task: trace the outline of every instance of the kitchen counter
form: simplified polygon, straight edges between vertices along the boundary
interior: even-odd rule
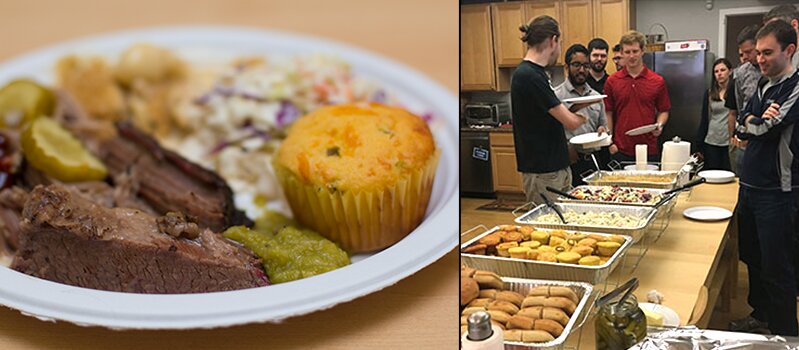
[[[454,3],[422,1],[376,2],[347,0],[332,2],[217,0],[188,1],[132,0],[101,2],[87,0],[55,1],[4,0],[0,8],[0,32],[5,33],[0,50],[0,60],[8,60],[38,48],[85,36],[149,26],[202,25],[231,25],[291,32],[325,38],[368,50],[417,70],[440,84],[454,95],[458,93],[458,14]],[[456,349],[458,345],[457,322],[459,276],[458,253],[454,250],[437,261],[393,285],[369,295],[303,316],[288,318],[279,323],[253,324],[216,329],[145,331],[119,331],[96,327],[82,327],[66,322],[44,322],[11,309],[0,307],[0,350],[31,349],[255,349]],[[450,225],[442,229],[455,235],[458,218],[451,218]],[[73,53],[81,53],[82,46],[70,48]],[[54,306],[59,302],[59,295],[53,295]],[[396,264],[411,264],[405,260]]]

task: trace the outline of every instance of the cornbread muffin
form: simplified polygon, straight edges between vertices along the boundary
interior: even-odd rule
[[[317,231],[352,253],[372,251],[392,245],[410,233],[424,218],[431,192],[439,153],[427,124],[421,118],[402,109],[376,104],[346,104],[321,108],[301,118],[291,127],[286,138],[278,150],[274,161],[275,171],[294,214],[300,223]]]
[[[519,246],[517,242],[513,241],[509,242],[502,243],[497,245],[496,249],[499,256],[508,257],[510,256],[509,251],[510,248],[518,247]]]
[[[526,259],[527,255],[527,252],[531,251],[531,249],[527,247],[513,247],[515,248],[510,248],[508,251],[510,257],[515,258],[522,259]]]
[[[600,242],[598,243],[597,244],[597,249],[600,256],[610,257],[619,249],[621,245],[619,243],[615,242]]]
[[[579,265],[596,266],[600,265],[601,264],[600,257],[594,256],[585,256],[579,259]]]

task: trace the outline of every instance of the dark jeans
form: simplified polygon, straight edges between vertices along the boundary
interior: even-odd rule
[[[704,164],[704,170],[725,170],[730,171],[731,169],[730,163],[729,146],[717,146],[706,144],[703,146]]]
[[[572,186],[575,187],[586,184],[583,180],[583,174],[586,174],[590,171],[596,171],[596,167],[590,154],[586,154],[578,153],[578,160],[570,166],[572,174]],[[593,153],[601,170],[610,170],[608,163],[610,163],[610,154],[607,147],[604,147]]]
[[[742,261],[747,264],[749,275],[749,289],[748,302],[754,310],[752,316],[762,321],[768,322],[770,331],[774,334],[792,336],[799,334],[796,312],[796,301],[797,287],[794,270],[794,227],[797,205],[797,193],[757,190],[740,186],[737,207],[740,255]]]

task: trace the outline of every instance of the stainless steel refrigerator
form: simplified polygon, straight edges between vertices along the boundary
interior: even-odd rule
[[[712,52],[701,50],[691,51],[669,52],[662,51],[645,53],[643,59],[646,66],[662,76],[666,82],[671,104],[671,109],[669,113],[669,119],[659,139],[659,143],[662,149],[663,142],[670,140],[676,136],[691,143],[693,153],[697,150],[697,143],[696,136],[701,117],[702,100],[705,90],[709,87],[712,71],[712,66],[715,56]]]

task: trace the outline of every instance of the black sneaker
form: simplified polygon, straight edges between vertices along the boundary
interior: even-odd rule
[[[730,331],[737,332],[756,333],[760,333],[764,331],[768,332],[768,323],[760,321],[755,318],[751,316],[746,317],[738,320],[734,320],[729,323],[729,327]]]

